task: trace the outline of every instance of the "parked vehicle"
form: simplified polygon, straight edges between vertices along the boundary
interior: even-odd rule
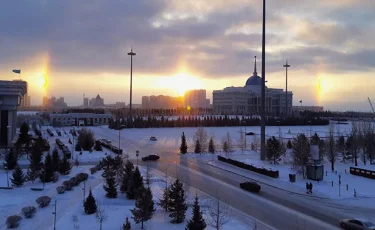
[[[151,136],[150,139],[152,141],[157,141],[157,138],[153,136]]]
[[[156,161],[160,159],[160,157],[159,156],[155,154],[150,154],[152,155],[149,155],[145,157],[142,158],[142,161]]]
[[[259,193],[260,189],[261,191],[261,187],[258,183],[254,182],[242,182],[244,183],[240,183],[240,187],[245,190],[251,192],[255,193]]]
[[[354,219],[346,219],[340,220],[340,226],[344,229],[362,230],[375,230],[375,224],[366,220],[358,218]]]

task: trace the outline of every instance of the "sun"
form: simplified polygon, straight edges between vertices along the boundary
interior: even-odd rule
[[[189,75],[185,73],[178,73],[178,74],[172,77],[171,84],[169,87],[173,89],[177,92],[179,96],[183,96],[186,91],[194,89],[198,89],[202,87],[201,81],[197,78]]]
[[[319,76],[317,80],[316,91],[317,89],[317,98],[319,103],[322,102],[323,99],[327,97],[329,93],[332,89],[332,83],[329,78],[328,78],[324,76]]]
[[[38,87],[43,88],[41,89],[45,89],[48,85],[48,80],[46,75],[44,74],[40,74],[37,79],[37,83]]]

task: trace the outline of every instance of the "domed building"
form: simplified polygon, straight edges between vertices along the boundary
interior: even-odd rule
[[[221,114],[255,115],[260,114],[261,108],[261,92],[262,78],[258,75],[257,71],[256,56],[255,58],[253,75],[249,77],[243,87],[227,87],[221,90],[213,90],[213,109],[216,113]],[[282,89],[270,88],[266,87],[266,113],[269,115],[273,115],[278,116],[285,113],[285,105],[286,101],[285,98],[286,92]],[[288,90],[287,97],[287,104],[288,109],[287,113],[291,113],[292,107],[293,93]]]

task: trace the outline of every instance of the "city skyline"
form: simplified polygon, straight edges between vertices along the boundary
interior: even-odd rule
[[[0,23],[4,29],[0,45],[2,49],[0,68],[4,80],[22,79],[28,82],[32,105],[42,104],[43,96],[61,95],[69,105],[82,105],[82,93],[89,95],[101,94],[109,104],[120,100],[129,103],[130,59],[127,54],[132,46],[137,55],[133,59],[133,104],[140,104],[142,95],[164,95],[177,96],[190,89],[207,89],[207,99],[212,99],[212,91],[231,86],[243,86],[243,82],[252,74],[252,56],[260,56],[261,40],[261,1],[235,0],[229,5],[219,0],[208,3],[197,1],[142,1],[105,4],[100,2],[91,3],[90,7],[78,2],[68,1],[62,3],[39,1],[23,1],[23,8],[12,2],[4,3],[1,11]],[[320,105],[329,110],[346,110],[371,111],[366,97],[373,99],[375,47],[372,43],[375,29],[373,12],[375,2],[368,0],[358,2],[353,0],[337,1],[302,1],[290,0],[287,4],[276,2],[267,2],[267,53],[266,66],[268,87],[285,89],[285,71],[284,66],[286,59],[291,66],[289,70],[288,89],[294,92],[293,104],[297,105],[301,99],[305,105]],[[16,75],[10,71],[14,68],[23,70],[21,75]]]

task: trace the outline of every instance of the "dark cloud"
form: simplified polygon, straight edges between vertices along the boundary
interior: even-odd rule
[[[144,0],[130,1],[108,1],[94,0],[89,3],[71,0],[61,1],[36,1],[25,0],[3,2],[0,11],[0,56],[2,61],[0,65],[7,66],[13,63],[27,62],[32,56],[49,51],[51,68],[56,71],[83,72],[87,73],[106,72],[124,73],[128,71],[129,58],[126,54],[132,45],[137,55],[135,59],[135,65],[140,72],[158,74],[174,72],[180,61],[184,60],[189,68],[209,78],[215,78],[242,75],[251,75],[253,67],[253,56],[260,56],[261,38],[261,4],[250,3],[244,7],[233,10],[218,10],[205,15],[204,19],[193,17],[183,18],[169,22],[157,28],[151,22],[166,20],[162,18],[164,11],[168,5],[168,1],[157,0],[153,1]],[[366,44],[374,34],[366,29],[366,23],[373,25],[373,8],[361,9],[358,5],[352,6],[335,4],[325,5],[321,2],[291,0],[287,2],[275,1],[270,3],[266,19],[269,24],[276,25],[279,31],[267,30],[267,45],[278,46],[286,45],[290,48],[267,53],[267,72],[279,72],[282,64],[287,58],[296,69],[314,70],[317,64],[324,64],[329,71],[337,72],[344,71],[364,71],[373,69],[375,57],[375,47],[353,48],[349,51],[345,51],[340,47],[355,43]],[[285,15],[310,22],[305,28],[294,35],[286,32],[290,26],[282,19]],[[316,20],[307,20],[301,16],[301,9],[316,10]],[[245,24],[252,31],[224,34],[231,28],[239,28]]]

